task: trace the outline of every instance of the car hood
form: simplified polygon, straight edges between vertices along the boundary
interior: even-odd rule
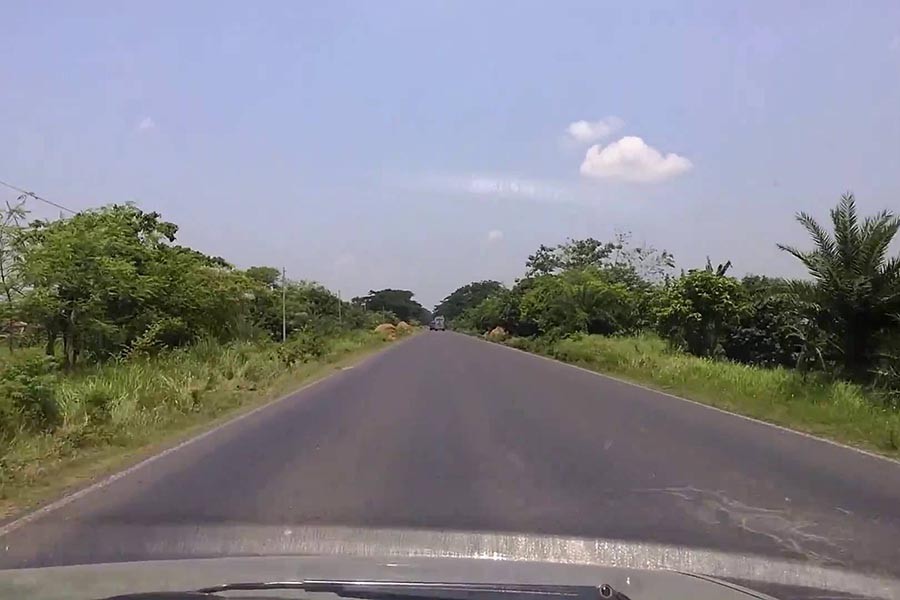
[[[619,540],[478,532],[337,527],[221,526],[192,526],[189,531],[135,531],[139,552],[135,554],[133,545],[106,552],[124,562],[0,571],[0,598],[95,598],[136,591],[192,589],[230,582],[317,579],[413,580],[429,581],[611,585],[632,598],[708,598],[748,598],[733,583],[783,599],[820,597],[847,598],[900,598],[900,582],[890,577],[851,571],[810,560],[797,561],[676,546]],[[44,564],[55,564],[51,553]]]
[[[718,579],[662,570],[654,571],[625,568],[477,559],[423,558],[419,557],[382,559],[372,558],[322,556],[314,557],[270,556],[148,561],[24,569],[0,571],[0,597],[40,599],[90,599],[135,592],[187,590],[229,582],[248,581],[284,581],[308,579],[335,579],[514,583],[598,585],[606,583],[635,600],[686,598],[697,600],[745,600],[771,597]]]

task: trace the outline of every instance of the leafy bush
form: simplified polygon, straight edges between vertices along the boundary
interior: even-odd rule
[[[8,439],[21,429],[34,432],[48,431],[58,424],[60,417],[60,411],[55,396],[57,379],[55,372],[57,365],[52,358],[30,353],[15,356],[0,369],[0,438]]]
[[[283,363],[290,366],[299,363],[303,363],[320,358],[327,352],[328,347],[324,339],[320,336],[316,334],[307,332],[302,332],[294,335],[284,344],[278,347],[278,352],[279,356]]]
[[[552,335],[557,337],[577,332],[614,334],[632,330],[636,324],[637,295],[612,272],[612,268],[601,269],[587,267],[582,269],[566,271],[558,275],[543,275],[519,281],[511,291],[501,288],[474,307],[463,313],[456,326],[485,333],[499,326],[514,336]]]
[[[656,299],[655,313],[660,335],[675,345],[683,348],[693,355],[704,357],[717,355],[721,349],[720,345],[727,331],[738,324],[744,308],[743,290],[737,280],[709,269],[690,271],[672,282],[660,291]]]
[[[95,386],[88,389],[81,400],[82,407],[88,419],[90,424],[96,426],[104,424],[111,420],[112,408],[114,397],[108,388]]]

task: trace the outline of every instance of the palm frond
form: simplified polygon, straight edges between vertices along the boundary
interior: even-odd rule
[[[810,215],[804,212],[799,212],[796,217],[797,221],[806,229],[812,238],[817,250],[830,260],[837,260],[837,251],[835,241],[829,233]]]
[[[857,251],[860,240],[860,230],[854,196],[850,193],[846,193],[842,197],[837,207],[831,210],[831,216],[834,228],[834,239],[837,249],[838,257],[844,269],[855,274],[859,272],[858,257]]]
[[[828,268],[827,270],[828,261],[823,260],[822,254],[819,251],[807,252],[802,251],[792,246],[777,243],[777,247],[781,250],[787,252],[799,260],[800,260],[814,278],[819,279],[825,279],[828,275]]]
[[[875,276],[884,262],[891,244],[900,229],[900,217],[894,216],[886,210],[865,220],[862,230],[862,234],[858,251],[859,258],[858,262],[862,272],[871,276]]]
[[[900,287],[900,255],[899,255],[886,261],[881,271],[882,277],[886,279],[889,284]]]

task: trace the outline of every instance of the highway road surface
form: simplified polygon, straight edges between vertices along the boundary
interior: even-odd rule
[[[900,464],[738,417],[521,352],[449,332],[427,332],[397,344],[355,366],[212,432],[34,518],[0,530],[0,568],[240,553],[262,554],[309,547],[310,537],[331,531],[408,530],[550,534],[688,547],[900,576]]]

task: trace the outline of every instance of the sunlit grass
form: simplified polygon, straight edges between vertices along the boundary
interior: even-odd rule
[[[695,357],[669,348],[663,340],[651,335],[635,337],[608,337],[591,335],[562,340],[552,343],[515,338],[507,342],[513,346],[550,355],[561,360],[644,384],[708,404],[771,422],[897,456],[900,443],[900,413],[885,407],[877,397],[860,386],[842,381],[834,381],[822,375],[804,376],[796,371],[780,368],[766,369],[735,363]]]

